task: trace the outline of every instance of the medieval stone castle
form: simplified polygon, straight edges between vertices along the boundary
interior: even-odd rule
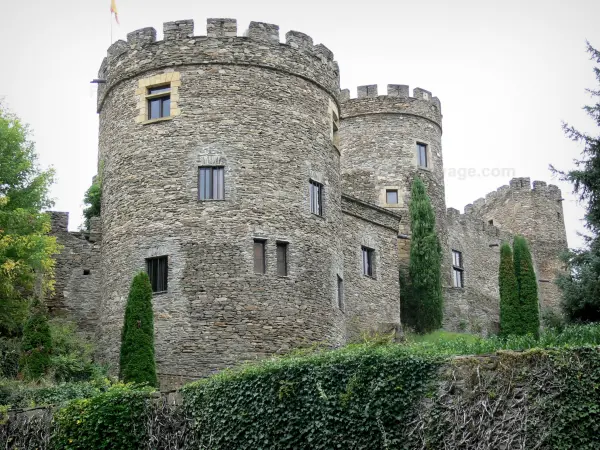
[[[559,294],[552,281],[560,267],[558,254],[567,246],[559,188],[520,177],[465,208],[464,215],[445,206],[442,148],[442,116],[440,100],[424,89],[388,84],[387,95],[379,95],[377,85],[358,86],[358,98],[351,99],[348,90],[339,90],[339,69],[331,51],[301,32],[289,31],[281,44],[277,25],[253,22],[241,37],[234,19],[208,19],[206,36],[194,36],[192,20],[164,23],[164,39],[157,42],[155,28],[144,28],[111,45],[98,73],[99,152],[98,164],[102,185],[102,216],[92,220],[90,232],[68,232],[68,213],[52,212],[53,232],[64,247],[57,259],[56,291],[49,305],[54,314],[67,313],[96,336],[101,359],[116,366],[125,304],[134,273],[147,270],[153,283],[156,359],[162,387],[175,386],[230,365],[317,342],[339,345],[362,332],[397,329],[400,322],[399,268],[407,265],[410,236],[408,209],[411,182],[417,175],[424,180],[436,212],[437,224],[444,253],[445,328],[488,333],[498,329],[498,286],[499,244],[517,232],[529,238],[536,266],[542,308],[556,306]]]

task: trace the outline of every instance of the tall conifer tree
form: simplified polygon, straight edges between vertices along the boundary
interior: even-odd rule
[[[158,386],[155,361],[154,346],[153,312],[152,307],[152,287],[148,276],[145,272],[141,272],[133,278],[126,307],[122,336],[120,358],[120,377],[124,382],[145,383],[154,387]]]
[[[410,317],[406,317],[406,322],[411,324],[417,332],[424,333],[432,331],[441,327],[443,315],[443,306],[441,282],[441,248],[437,234],[435,215],[423,181],[417,177],[412,184],[411,199],[409,207],[411,220],[411,243],[409,269],[410,294],[404,298],[408,302],[402,310]]]
[[[518,290],[512,251],[509,243],[503,243],[500,250],[499,284],[500,298],[500,333],[505,336],[515,334],[520,334],[520,318]]]
[[[539,305],[536,275],[533,266],[531,254],[526,239],[522,236],[515,236],[513,243],[514,257],[514,270],[517,283],[519,300],[520,334],[532,334],[538,337],[540,324]]]

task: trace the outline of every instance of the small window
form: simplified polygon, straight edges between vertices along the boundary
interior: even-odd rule
[[[339,144],[339,118],[335,111],[332,111],[332,141],[335,147],[338,148]]]
[[[90,269],[83,269],[83,275],[87,275],[86,276],[91,274],[91,273]]]
[[[160,257],[150,258],[146,259],[147,267],[147,271],[152,287],[153,293],[167,292],[168,264],[168,256],[162,256]]]
[[[170,98],[171,88],[169,84],[164,86],[148,88],[148,93],[146,97],[148,102],[148,118],[149,120],[167,117],[170,117]]]
[[[398,190],[386,190],[386,204],[398,204]]]
[[[260,239],[254,239],[254,272],[258,274],[264,274],[266,271],[266,258],[265,254],[266,240]]]
[[[367,276],[374,277],[374,250],[363,246],[362,249],[362,256],[363,274]]]
[[[338,274],[337,276],[337,300],[339,309],[343,311],[344,309],[344,297],[343,280]]]
[[[322,204],[323,198],[323,185],[313,180],[310,180],[310,207],[311,213],[321,216],[323,215],[323,208]]]
[[[489,219],[491,220],[488,220],[488,224],[490,225],[494,225],[494,223],[493,219]]]
[[[424,168],[430,167],[429,166],[427,150],[427,144],[421,143],[417,143],[417,156],[418,166]]]
[[[224,200],[224,167],[199,167],[199,186],[198,190],[199,194],[199,200]]]
[[[453,287],[464,288],[464,276],[463,257],[461,251],[452,250],[453,278]]]
[[[288,276],[288,242],[276,242],[277,250],[277,274],[281,276]]]

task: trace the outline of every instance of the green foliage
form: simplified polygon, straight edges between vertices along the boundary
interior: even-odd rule
[[[32,308],[31,314],[24,327],[21,348],[22,353],[21,357],[20,366],[25,379],[30,380],[36,380],[45,375],[50,365],[50,356],[52,349],[52,340],[45,309],[40,301],[36,301]]]
[[[55,449],[83,450],[96,449],[126,450],[143,448],[148,436],[148,431],[144,418],[151,403],[151,388],[137,389],[133,388],[129,385],[118,384],[110,387],[107,391],[91,398],[74,400],[55,415],[55,430],[52,442]]]
[[[500,331],[502,335],[521,334],[521,328],[520,305],[518,294],[518,286],[516,277],[512,251],[509,243],[503,243],[500,250],[499,282],[500,302]]]
[[[443,330],[437,330],[427,334],[416,334],[406,333],[406,341],[409,343],[416,343],[423,342],[427,343],[448,342],[454,341],[475,342],[481,337],[473,334],[448,332]]]
[[[144,272],[141,272],[134,277],[131,286],[125,312],[125,317],[122,332],[120,359],[120,376],[125,382],[146,383],[151,386],[158,386],[154,354],[154,339],[152,297],[152,289],[148,275]]]
[[[581,249],[569,251],[564,257],[568,272],[558,278],[557,283],[562,292],[562,305],[567,319],[572,322],[581,322],[600,321],[600,161],[600,134],[594,135],[582,132],[567,124],[563,124],[563,130],[568,138],[584,145],[581,159],[575,161],[576,169],[566,172],[557,170],[551,166],[551,170],[560,175],[562,179],[573,184],[574,193],[578,194],[580,201],[586,205],[585,224],[592,234],[586,237],[586,245]],[[600,128],[600,102],[583,107],[596,125]],[[600,65],[600,52],[587,43],[587,50],[592,60]],[[600,99],[600,89],[596,90],[588,89],[593,98]],[[594,71],[597,80],[600,84],[600,67],[595,67]]]
[[[432,331],[441,327],[443,315],[443,305],[441,281],[441,260],[442,254],[435,223],[435,215],[423,181],[417,177],[413,182],[409,207],[411,220],[411,241],[409,271],[409,283],[404,283],[408,287],[402,296],[404,305],[402,312],[402,317],[406,325],[420,333]]]
[[[546,308],[541,311],[541,321],[542,325],[546,328],[555,329],[559,331],[563,330],[566,324],[565,319],[562,315],[553,308]]]
[[[527,242],[523,236],[515,236],[513,243],[514,257],[514,268],[518,291],[519,302],[518,309],[519,325],[517,328],[513,328],[516,334],[526,334],[530,333],[537,336],[540,328],[539,303],[537,287],[537,278],[534,269],[531,254]]]
[[[28,140],[29,132],[28,127],[22,124],[17,117],[7,111],[0,104],[0,310],[0,336],[15,336],[20,334],[22,326],[27,317],[28,300],[35,295],[39,296],[52,289],[54,260],[50,257],[59,250],[55,238],[47,235],[50,230],[50,217],[40,211],[52,204],[48,197],[49,188],[53,180],[53,170],[40,171],[36,163],[36,155],[33,143]]]
[[[90,221],[92,217],[99,217],[101,213],[102,182],[102,171],[100,170],[98,175],[94,179],[92,184],[84,194],[84,203],[86,206],[83,211],[85,221],[84,225],[86,230],[90,231]],[[103,168],[101,164],[99,168]]]
[[[14,338],[0,338],[0,378],[15,378],[19,371],[19,362],[21,351],[20,339]]]

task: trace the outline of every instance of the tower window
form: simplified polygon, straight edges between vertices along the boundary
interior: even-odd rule
[[[363,274],[370,277],[374,277],[374,249],[373,249],[364,246],[360,249],[362,249],[362,258]]]
[[[224,200],[224,167],[199,167],[199,200]]]
[[[171,89],[170,84],[168,85],[149,88],[146,97],[148,104],[148,118],[149,120],[167,117],[170,117]]]
[[[153,293],[161,293],[167,291],[168,267],[168,256],[161,256],[146,259],[147,271],[152,287]]]
[[[277,274],[281,276],[288,276],[288,242],[276,242],[277,262]]]
[[[335,147],[338,148],[339,144],[339,118],[335,111],[332,111],[332,116],[331,120],[332,124],[332,141]]]
[[[424,168],[428,168],[429,166],[428,156],[427,151],[427,144],[421,143],[417,143],[417,159],[418,167]]]
[[[338,274],[337,276],[337,301],[339,309],[343,311],[344,309],[344,297],[343,280]]]
[[[313,180],[310,180],[310,209],[311,213],[321,216],[323,215],[323,185]]]
[[[489,219],[491,220],[488,220],[488,224],[490,225],[494,225],[494,223],[493,219]]]
[[[386,204],[398,204],[398,190],[386,190]]]
[[[266,246],[266,240],[262,239],[254,239],[253,254],[254,252],[254,272],[258,274],[262,274],[266,273],[266,254],[265,250]]]
[[[464,276],[463,257],[461,251],[452,250],[453,276],[453,287],[464,288]]]

